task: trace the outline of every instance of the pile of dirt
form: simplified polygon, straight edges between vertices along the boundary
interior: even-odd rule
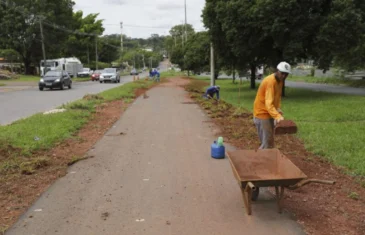
[[[140,97],[138,96],[144,95],[145,97],[146,93],[146,91],[149,89],[143,88],[139,88],[137,89],[136,89],[134,93],[135,93],[135,97]]]
[[[289,134],[293,134],[297,133],[297,125],[291,120],[284,120],[282,121],[276,125],[275,130],[275,134],[278,135]]]
[[[275,137],[275,141],[276,147],[282,152],[310,178],[316,178],[337,181],[334,186],[315,184],[310,184],[298,189],[294,191],[286,190],[285,196],[283,202],[283,209],[291,212],[296,218],[299,223],[303,225],[308,234],[319,234],[327,235],[336,234],[361,235],[365,234],[365,188],[354,178],[344,173],[344,169],[335,166],[320,157],[316,156],[305,149],[304,145],[296,136],[290,135],[281,135]],[[207,84],[200,81],[192,81],[189,85],[185,86],[186,90],[190,92],[190,97],[194,99],[207,113],[212,118],[214,123],[221,129],[221,136],[224,136],[225,140],[234,146],[239,149],[257,149],[260,145],[257,134],[256,129],[252,120],[252,113],[242,108],[236,108],[231,106],[223,101],[215,103],[210,100],[204,100],[201,96],[204,88]]]
[[[21,153],[21,149],[15,147],[9,144],[8,141],[4,140],[5,139],[0,139],[0,161],[8,158],[12,155]]]
[[[6,70],[1,70],[0,68],[0,80],[4,80],[17,79],[19,78],[19,75],[12,73],[11,72]]]
[[[101,100],[105,99],[101,96],[97,94],[88,94],[84,96],[83,99],[86,100]]]

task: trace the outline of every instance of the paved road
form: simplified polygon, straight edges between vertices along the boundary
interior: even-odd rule
[[[116,234],[141,235],[235,235],[250,234],[265,235],[269,234],[284,235],[305,234],[288,213],[277,214],[276,201],[271,194],[262,191],[258,202],[253,205],[253,216],[246,215],[240,190],[234,178],[228,159],[215,160],[210,157],[210,145],[215,138],[216,130],[202,110],[195,104],[182,104],[189,101],[186,91],[176,85],[182,85],[185,81],[174,79],[175,85],[164,84],[148,91],[148,99],[139,98],[132,104],[115,125],[96,145],[89,153],[95,158],[80,162],[71,167],[68,174],[56,182],[21,218],[6,234],[11,235],[32,235],[67,234],[80,235],[95,234],[112,235]],[[122,136],[115,135],[122,132],[126,134]]]
[[[290,81],[286,81],[286,86],[295,88],[312,90],[315,91],[320,91],[334,93],[343,94],[354,95],[365,96],[365,88],[358,88],[350,87],[343,85],[320,84],[314,83],[296,82]],[[218,78],[221,79],[233,79],[227,76],[222,76]],[[261,83],[261,80],[256,80],[256,82]],[[243,81],[248,81],[244,77]],[[205,76],[207,75],[203,75],[201,76]]]
[[[29,83],[17,84],[10,86],[0,87],[0,125],[5,125],[22,118],[30,116],[37,113],[53,109],[65,103],[73,101],[81,98],[86,94],[92,94],[101,92],[121,85],[121,84],[106,83],[101,84],[98,82],[75,82],[71,90],[66,89],[62,91],[60,90],[51,90],[39,91],[36,84]],[[133,80],[133,76],[124,76],[120,78],[122,84]],[[139,76],[147,76],[147,72]]]
[[[303,89],[307,89],[315,91],[321,91],[334,93],[354,95],[365,96],[365,88],[355,88],[341,85],[337,86],[338,85],[322,84],[315,84],[311,83],[299,82],[286,81],[285,83],[287,87],[290,87]]]

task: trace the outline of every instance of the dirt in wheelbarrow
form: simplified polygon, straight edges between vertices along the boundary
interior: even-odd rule
[[[344,234],[351,235],[365,235],[365,184],[363,180],[355,178],[346,174],[345,170],[335,166],[324,159],[306,151],[303,143],[294,135],[281,135],[275,137],[275,141],[276,147],[282,152],[309,177],[337,181],[334,186],[315,184],[310,184],[293,191],[286,190],[283,202],[283,209],[288,211],[295,216],[297,222],[303,225],[307,234],[320,235]],[[192,81],[186,88],[190,93],[190,97],[194,99],[204,109],[221,131],[220,135],[224,137],[227,142],[239,149],[257,149],[259,145],[256,129],[252,121],[252,114],[242,108],[236,108],[222,101],[217,104],[211,102],[200,98],[202,89],[206,85],[201,82]],[[268,189],[272,192],[275,190]]]

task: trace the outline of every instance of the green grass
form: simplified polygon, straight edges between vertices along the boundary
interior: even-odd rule
[[[48,149],[52,147],[57,143],[68,138],[70,138],[90,119],[91,115],[95,110],[95,106],[103,102],[126,98],[129,100],[134,98],[134,90],[138,88],[148,88],[153,82],[137,81],[138,82],[129,83],[103,92],[96,96],[91,96],[89,95],[87,99],[83,99],[60,106],[68,111],[61,113],[57,113],[48,115],[38,114],[32,116],[15,122],[10,125],[4,126],[0,126],[0,151],[7,144],[22,150],[23,154],[29,154],[33,151],[43,149]]]
[[[84,125],[92,113],[92,109],[88,110],[82,110],[72,109],[67,112],[47,115],[37,114],[25,119],[13,123],[7,126],[0,126],[0,140],[7,140],[13,147],[21,148],[24,152],[28,153],[31,151],[42,149],[47,149],[53,146],[57,142],[70,137],[75,132]]]
[[[6,86],[6,84],[0,83],[0,86]]]
[[[139,80],[132,83],[128,83],[120,87],[117,87],[101,93],[100,94],[103,98],[110,101],[111,100],[122,99],[120,98],[126,99],[130,99],[134,97],[134,91],[139,88],[147,88],[153,84],[153,83],[154,82],[150,81]]]
[[[364,159],[365,147],[365,97],[345,95],[290,88],[286,88],[287,97],[283,98],[282,103],[282,108],[286,119],[291,119],[297,123],[299,131],[298,136],[303,140],[307,149],[315,154],[322,156],[339,166],[344,166],[355,174],[365,176],[365,163]],[[253,103],[256,95],[256,91],[249,88],[249,82],[245,80],[241,87],[240,99],[238,99],[239,88],[239,84],[232,84],[232,80],[217,80],[217,84],[221,86],[221,98],[237,107],[241,106],[251,111],[253,108]],[[207,78],[200,78],[200,80],[208,80]]]
[[[185,76],[187,75],[183,72],[179,72],[172,70],[168,70],[170,71],[162,72],[161,74],[161,78],[173,77],[178,76]]]
[[[19,75],[21,76],[17,79],[9,80],[6,81],[20,82],[24,82],[37,81],[37,83],[40,79],[40,76],[24,75]]]
[[[339,78],[324,78],[305,76],[292,76],[292,75],[287,78],[288,81],[294,81],[312,83],[330,84],[339,85],[346,85],[352,87],[365,87],[365,80],[352,80],[344,78],[343,79]]]

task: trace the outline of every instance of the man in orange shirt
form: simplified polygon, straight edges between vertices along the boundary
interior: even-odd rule
[[[274,147],[274,128],[276,124],[283,120],[284,120],[283,113],[280,108],[281,108],[281,100],[282,90],[284,82],[287,77],[291,72],[291,66],[285,62],[280,62],[277,67],[277,71],[273,74],[270,75],[263,80],[258,90],[254,104],[254,122],[257,129],[261,145],[258,149],[266,149]]]

